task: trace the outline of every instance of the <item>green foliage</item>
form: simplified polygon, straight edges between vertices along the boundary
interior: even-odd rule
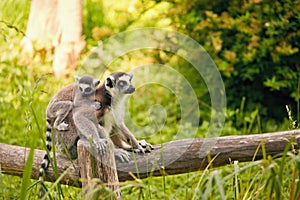
[[[15,2],[14,0],[5,0],[7,1],[2,1],[0,4],[1,9],[0,16],[0,36],[3,36],[5,39],[5,36],[10,30],[4,27],[2,27],[3,23],[10,28],[15,29],[18,33],[20,29],[21,30],[25,29],[26,25],[26,20],[23,19],[28,19],[29,14],[30,2],[29,0]]]
[[[299,102],[299,90],[298,83],[300,71],[299,49],[300,47],[300,2],[291,0],[277,1],[260,0],[258,1],[232,1],[225,3],[222,1],[188,1],[182,0],[175,4],[173,10],[170,14],[175,26],[181,31],[192,37],[202,44],[212,57],[222,73],[226,86],[228,105],[233,109],[237,108],[240,104],[240,99],[245,96],[247,100],[246,106],[247,110],[254,110],[258,108],[262,117],[266,118],[282,119],[285,114],[284,104],[290,104],[296,110],[296,103]]]

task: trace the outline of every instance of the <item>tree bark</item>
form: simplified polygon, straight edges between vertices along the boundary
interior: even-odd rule
[[[110,140],[107,145],[105,154],[101,156],[97,154],[97,150],[95,147],[91,148],[88,141],[78,140],[78,160],[80,171],[80,176],[82,181],[82,185],[84,197],[84,199],[98,199],[99,195],[104,196],[110,196],[110,199],[121,199],[121,194],[119,186],[118,174],[117,173],[114,155],[114,145]],[[101,188],[101,184],[95,182],[94,178],[98,178],[102,183],[112,191],[113,191],[115,195],[107,193],[105,189]],[[95,194],[95,188],[99,188],[99,194],[97,191]],[[100,185],[100,187],[96,185]]]
[[[53,68],[54,74],[58,77],[68,75],[76,66],[76,62],[85,45],[82,35],[82,4],[81,0],[32,0],[31,2],[30,13],[27,27],[26,34],[21,43],[22,50],[30,56],[34,56],[35,50],[44,49],[48,52],[54,48],[55,53],[53,63]]]
[[[141,178],[145,178],[149,176],[161,176],[163,174],[168,175],[184,173],[206,169],[211,157],[214,158],[211,164],[211,167],[223,166],[229,164],[233,161],[245,162],[255,160],[263,159],[262,143],[267,156],[268,155],[280,157],[286,146],[291,143],[289,150],[299,150],[300,142],[300,130],[289,131],[273,133],[257,134],[241,136],[231,136],[211,138],[201,138],[180,140],[157,145],[151,153],[143,155],[139,154],[134,154],[135,158],[128,163],[121,163],[116,159],[118,175],[120,181],[131,180],[135,177]],[[28,148],[10,145],[1,143],[0,146],[0,162],[2,173],[7,174],[22,176],[23,170],[27,156],[25,152],[29,152]],[[62,174],[66,169],[70,169],[62,179],[60,183],[80,187],[78,163],[73,164],[64,157],[57,157],[58,168],[58,173]],[[35,150],[35,157],[34,157],[32,178],[37,179],[40,166],[45,151],[39,150]],[[53,171],[50,167],[44,180],[54,181],[54,176]]]

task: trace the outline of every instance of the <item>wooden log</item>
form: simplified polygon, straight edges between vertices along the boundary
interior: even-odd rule
[[[105,154],[101,156],[97,153],[96,147],[91,147],[88,141],[84,140],[79,140],[77,150],[78,148],[78,161],[82,183],[82,186],[84,195],[84,199],[98,199],[99,194],[103,197],[105,195],[110,196],[110,199],[121,199],[121,194],[119,186],[119,182],[116,167],[114,155],[114,147],[113,143],[109,140],[107,145]],[[113,191],[115,195],[113,195],[104,189],[103,185],[104,185],[112,191]],[[94,178],[97,178],[99,183],[99,179],[103,184],[99,184]],[[98,191],[100,192],[95,192],[95,190]],[[100,187],[96,186],[100,185]]]
[[[118,172],[119,181],[132,180],[132,174],[140,178],[145,178],[149,176],[161,176],[162,168],[164,169],[163,173],[170,175],[190,172],[200,170],[205,168],[209,162],[208,153],[211,158],[216,157],[212,163],[212,167],[223,166],[233,161],[245,162],[255,160],[262,159],[263,153],[260,146],[263,142],[265,151],[267,155],[276,156],[280,157],[289,141],[293,140],[293,146],[294,150],[299,150],[300,142],[300,130],[280,132],[239,136],[231,136],[211,138],[204,138],[188,139],[170,142],[160,145],[156,145],[152,153],[143,155],[138,154],[134,154],[135,158],[128,163],[121,163],[116,159],[116,164]],[[7,174],[22,176],[23,170],[27,156],[25,152],[29,152],[28,148],[10,145],[1,143],[0,146],[0,162],[2,173]],[[79,187],[81,186],[79,179],[79,170],[76,162],[73,164],[65,158],[58,156],[57,160],[58,166],[58,173],[61,174],[68,168],[68,173],[62,178],[61,183]],[[39,150],[35,150],[35,156],[33,166],[32,178],[37,179],[40,165],[45,151]],[[54,181],[54,176],[53,171],[50,167],[45,178],[48,181]],[[137,166],[138,174],[136,170]],[[255,152],[256,155],[254,159]]]

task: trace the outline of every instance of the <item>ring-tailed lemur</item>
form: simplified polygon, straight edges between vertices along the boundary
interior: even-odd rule
[[[134,149],[135,152],[148,152],[153,149],[152,145],[143,140],[141,141],[137,141],[133,134],[127,128],[124,123],[124,119],[120,119],[120,117],[124,117],[125,108],[124,107],[125,94],[134,92],[134,88],[131,84],[132,74],[127,74],[123,72],[112,73],[101,86],[96,89],[95,98],[95,107],[97,107],[97,102],[100,102],[101,108],[95,111],[98,121],[105,125],[106,129],[115,145],[120,148],[115,148],[114,153],[116,158],[121,160],[121,162],[128,162],[130,158],[129,153],[123,150],[124,149],[129,150]],[[61,130],[53,129],[55,145],[58,150],[64,154],[68,154],[72,160],[77,158],[77,142],[79,139],[79,135],[73,119],[73,112],[71,108],[65,119],[67,130]],[[73,104],[73,98],[74,88],[77,88],[75,83],[62,88],[52,99],[46,110],[53,108],[52,102],[63,102],[70,101],[66,104]],[[47,122],[46,125],[46,146],[49,152],[51,151],[51,137],[52,125],[54,124],[55,118],[50,118],[46,115]],[[45,154],[41,167],[39,176],[39,180],[43,182],[43,175],[49,165],[49,159],[48,154]],[[118,82],[122,80],[126,82]],[[120,123],[116,120],[121,120]],[[132,88],[130,90],[126,87]],[[61,106],[61,103],[57,104]]]
[[[75,110],[80,111],[80,106],[88,107],[90,110],[90,115],[95,118],[94,122],[95,126],[99,125],[95,114],[94,114],[96,110],[101,110],[101,103],[94,101],[95,97],[94,97],[97,86],[100,84],[100,81],[90,76],[83,76],[82,78],[76,76],[77,84],[72,84],[64,88],[64,92],[60,91],[52,98],[46,111],[46,117],[47,121],[46,126],[46,147],[49,152],[51,151],[51,141],[52,143],[51,132],[52,128],[51,124],[53,124],[53,128],[55,128],[59,131],[65,131],[69,130],[69,125],[62,121],[67,117],[72,108]],[[45,192],[43,181],[43,175],[45,171],[48,167],[50,161],[47,153],[46,153],[42,162],[39,174],[39,181],[41,182],[40,191],[40,197],[44,196]],[[102,149],[98,152],[102,152],[105,147],[106,143],[104,141],[100,141],[96,139],[97,143],[97,148]],[[74,94],[74,100],[72,99]],[[75,105],[72,105],[74,101]],[[99,114],[103,116],[103,113]]]
[[[97,148],[100,155],[103,155],[105,152],[107,143],[107,139],[110,137],[106,134],[104,130],[100,128],[98,120],[96,114],[96,110],[101,109],[101,102],[94,101],[96,88],[100,82],[100,81],[90,76],[84,76],[82,77],[76,77],[78,87],[75,87],[74,91],[73,108],[73,119],[80,136],[83,136],[87,141],[91,137],[94,144]]]
[[[135,152],[139,152],[144,153],[152,150],[153,149],[152,145],[148,143],[143,140],[139,142],[135,137],[129,130],[124,123],[125,103],[126,98],[128,94],[132,94],[135,90],[135,87],[130,83],[133,77],[133,73],[115,72],[106,78],[105,83],[98,89],[103,91],[107,96],[112,96],[110,112],[106,113],[100,123],[102,123],[105,129],[109,134],[110,139],[112,140],[115,145],[123,149],[128,150],[134,150]]]

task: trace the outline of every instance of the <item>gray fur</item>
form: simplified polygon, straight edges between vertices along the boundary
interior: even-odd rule
[[[46,137],[46,145],[49,152],[51,151],[51,131],[54,131],[54,139],[57,150],[73,159],[77,159],[77,143],[80,134],[87,137],[91,136],[97,140],[98,149],[101,150],[105,149],[105,141],[107,137],[106,132],[115,145],[114,153],[116,158],[123,162],[128,162],[130,159],[130,153],[124,150],[133,150],[136,152],[145,152],[153,150],[152,145],[144,141],[141,144],[128,129],[124,123],[124,115],[125,109],[124,104],[126,95],[134,92],[134,88],[130,82],[133,75],[121,72],[117,72],[110,75],[101,86],[96,88],[95,95],[90,95],[88,99],[82,99],[75,103],[73,98],[76,93],[75,89],[81,88],[82,94],[81,98],[87,94],[86,88],[86,79],[79,81],[81,77],[76,77],[77,83],[71,84],[61,89],[51,100],[46,111]],[[49,159],[46,153],[41,166],[39,177],[39,181],[41,182],[40,195],[44,197],[45,189],[43,182],[43,175],[49,165]],[[127,83],[122,88],[118,81],[126,79]],[[92,81],[94,85],[99,85],[98,81]],[[99,121],[104,127],[96,125]],[[89,114],[95,112],[94,116]],[[73,105],[78,107],[73,109]],[[99,137],[96,136],[98,132]],[[105,153],[101,151],[98,153]]]
[[[80,136],[81,136],[88,140],[91,138],[94,144],[98,150],[100,155],[103,155],[105,152],[107,143],[107,139],[109,138],[104,129],[101,129],[96,115],[96,110],[94,106],[92,106],[94,103],[96,88],[100,82],[90,77],[85,76],[81,78],[76,77],[77,82],[77,86],[74,91],[73,110],[73,119]]]

